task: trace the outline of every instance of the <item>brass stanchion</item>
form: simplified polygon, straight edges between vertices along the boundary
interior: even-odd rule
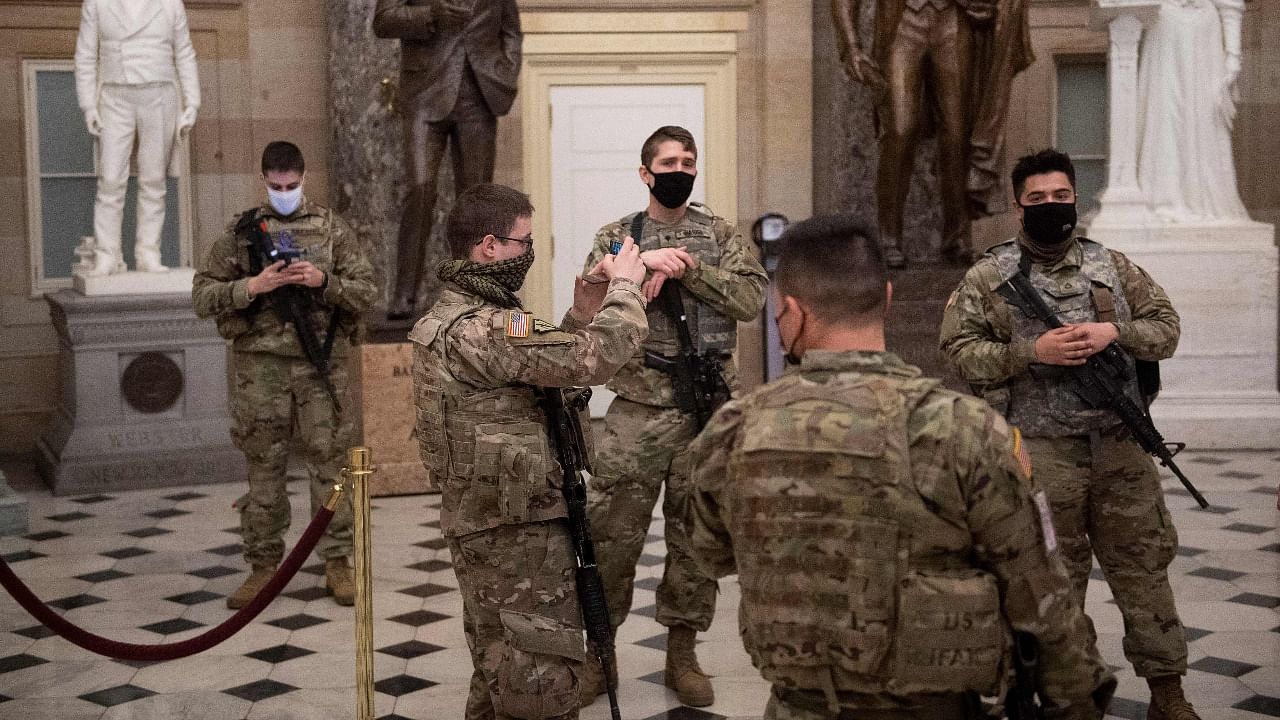
[[[342,470],[343,478],[349,478],[352,486],[354,578],[355,582],[355,613],[357,720],[374,720],[374,664],[370,509],[368,479],[373,472],[370,449],[366,447],[349,448],[349,466]]]

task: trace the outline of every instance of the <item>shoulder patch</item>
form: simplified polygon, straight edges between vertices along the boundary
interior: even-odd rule
[[[529,338],[531,327],[533,323],[531,313],[519,310],[510,310],[506,312],[505,329],[505,333],[508,338]]]
[[[1025,448],[1019,428],[1013,427],[1013,455],[1023,472],[1026,478],[1030,479],[1032,476],[1032,466],[1030,458]]]

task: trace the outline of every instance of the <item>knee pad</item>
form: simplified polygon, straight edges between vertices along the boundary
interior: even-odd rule
[[[566,714],[578,707],[579,693],[578,675],[585,656],[582,630],[543,616],[502,609],[500,613],[505,643],[501,658],[495,670],[492,698],[495,711],[499,714],[527,720],[540,720]]]

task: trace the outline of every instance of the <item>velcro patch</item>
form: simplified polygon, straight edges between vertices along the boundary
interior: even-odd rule
[[[559,330],[559,327],[547,321],[535,318],[533,321],[533,328],[534,332],[542,333],[551,332]]]
[[[1039,514],[1046,552],[1052,554],[1057,548],[1056,532],[1054,528],[1049,502],[1045,490],[1039,490],[1032,496]]]
[[[512,310],[508,312],[506,320],[506,336],[513,338],[525,338],[529,337],[532,321],[531,313],[518,310]]]

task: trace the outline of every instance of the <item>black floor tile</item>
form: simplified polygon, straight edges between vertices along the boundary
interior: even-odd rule
[[[1227,599],[1228,601],[1251,606],[1267,608],[1275,608],[1280,607],[1280,597],[1273,596],[1256,593],[1243,593]]]
[[[187,574],[206,579],[213,579],[230,575],[236,574],[243,571],[220,565],[216,565],[191,571],[185,574]]]
[[[1233,479],[1242,479],[1251,480],[1263,477],[1263,474],[1234,470],[1230,470],[1222,473],[1218,473],[1218,477]]]
[[[1208,567],[1202,567],[1188,573],[1186,575],[1230,582],[1245,575],[1245,573],[1220,568]]]
[[[29,560],[47,557],[45,554],[28,550],[25,550],[3,555],[0,555],[0,559],[10,565]]]
[[[1206,550],[1187,546],[1180,546],[1177,550],[1177,555],[1181,557],[1194,557],[1207,552]]]
[[[631,614],[638,615],[650,618],[656,618],[656,604],[633,609]]]
[[[387,678],[374,683],[374,687],[378,692],[396,697],[434,686],[435,682],[405,674]]]
[[[75,498],[70,498],[70,501],[82,504],[95,504],[108,501],[115,499],[114,497],[100,494],[95,495],[85,496]]]
[[[377,652],[404,659],[411,659],[439,651],[444,649],[443,647],[416,640],[413,640],[378,649]]]
[[[634,644],[653,649],[662,651],[666,651],[666,643],[667,637],[666,632],[659,634],[634,643]]]
[[[164,599],[180,604],[189,606],[199,604],[224,597],[223,595],[203,590],[173,595]]]
[[[634,586],[638,588],[650,591],[656,591],[657,587],[661,584],[661,578],[655,577],[647,577],[635,581]]]
[[[1194,642],[1197,640],[1212,634],[1212,631],[1189,627],[1184,627],[1184,635],[1188,643]]]
[[[451,563],[437,559],[432,559],[413,564],[405,567],[410,569],[428,573],[440,571],[453,568]]]
[[[638,561],[638,565],[646,567],[650,567],[663,564],[665,562],[665,558],[661,556],[649,554],[642,554]]]
[[[124,533],[125,535],[140,539],[150,537],[168,534],[174,531],[156,527],[148,527]]]
[[[127,684],[98,691],[79,696],[79,698],[105,707],[112,707],[157,694],[151,690]]]
[[[190,514],[190,511],[180,510],[174,508],[170,508],[144,513],[144,515],[157,519],[167,519]]]
[[[1113,699],[1107,713],[1109,715],[1130,720],[1146,720],[1147,715],[1148,703],[1118,697]]]
[[[446,548],[448,545],[448,541],[443,538],[435,538],[413,544],[414,546],[426,549],[440,550]]]
[[[39,542],[56,539],[69,536],[71,534],[60,531],[53,530],[25,535],[25,539],[37,542]]]
[[[284,593],[283,596],[306,602],[310,602],[322,599],[328,596],[326,588],[319,586],[312,586]]]
[[[1207,656],[1189,664],[1188,668],[1223,676],[1237,678],[1260,667],[1252,664],[1211,656]]]
[[[139,628],[159,634],[166,635],[179,633],[205,626],[201,623],[196,622],[183,618],[175,618],[142,626]]]
[[[1234,523],[1221,529],[1225,530],[1255,534],[1260,534],[1274,529],[1273,527],[1248,523]]]
[[[307,627],[330,622],[326,619],[301,613],[267,622],[266,624],[292,631],[300,630]]]
[[[144,555],[151,554],[153,551],[134,546],[132,547],[122,548],[105,552],[99,553],[100,555],[114,559],[121,560]]]
[[[397,592],[404,594],[421,598],[426,598],[455,590],[449,587],[431,583],[426,583],[416,586],[402,589]]]
[[[52,607],[67,611],[78,608],[85,607],[105,602],[105,599],[88,594],[79,594],[50,601],[47,604]]]
[[[305,648],[288,644],[283,644],[244,654],[248,657],[270,663],[276,664],[313,654],[314,652]]]
[[[56,632],[43,625],[37,625],[29,627],[11,631],[15,634],[35,640],[41,639],[55,635]]]
[[[164,499],[176,502],[180,502],[208,497],[203,494],[192,492],[182,492],[172,495],[164,496]]]
[[[75,511],[68,513],[64,513],[46,516],[46,519],[61,522],[69,522],[96,517],[91,514],[79,511]]]
[[[725,716],[699,709],[680,705],[667,711],[650,716],[644,720],[722,720]]]
[[[449,619],[449,616],[440,613],[424,610],[419,610],[387,618],[388,620],[415,627],[419,627],[442,620]]]
[[[243,685],[223,690],[222,692],[250,702],[255,702],[275,697],[296,690],[294,686],[268,679],[264,679]]]
[[[1280,698],[1258,695],[1257,695],[1231,706],[1234,708],[1273,717],[1280,717]]]
[[[0,658],[0,674],[11,672],[47,663],[47,660],[28,654],[21,654]]]

